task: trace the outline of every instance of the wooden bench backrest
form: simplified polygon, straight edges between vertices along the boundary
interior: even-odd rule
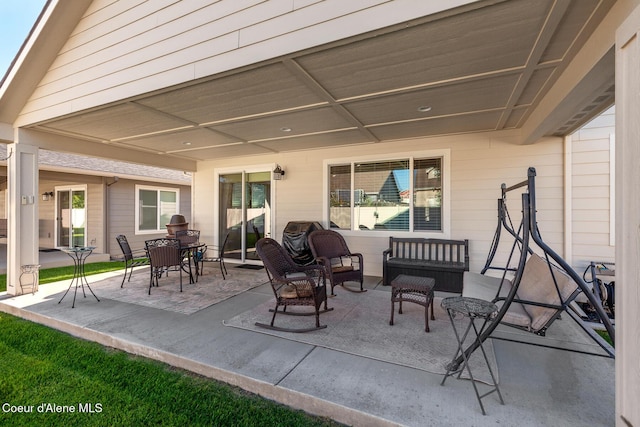
[[[389,246],[391,250],[390,256],[398,258],[430,261],[454,264],[464,264],[468,270],[469,261],[468,246],[468,240],[453,240],[437,239],[415,238],[398,238],[390,237]]]

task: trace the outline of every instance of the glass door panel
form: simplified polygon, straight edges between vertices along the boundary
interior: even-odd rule
[[[243,220],[242,197],[242,189],[243,173],[233,173],[231,174],[220,175],[219,180],[219,245],[221,245],[226,235],[229,234],[229,238],[225,250],[225,258],[242,259],[242,230]]]
[[[237,172],[219,175],[219,245],[221,245],[226,235],[230,234],[225,249],[225,257],[231,259],[237,259],[242,261],[259,259],[255,252],[255,242],[260,238],[271,234],[270,226],[271,222],[270,206],[271,192],[271,174],[269,170],[260,172]]]
[[[258,172],[246,174],[245,193],[245,201],[247,225],[245,229],[245,259],[259,260],[255,250],[255,244],[258,239],[266,235],[270,237],[270,204],[271,182],[271,174],[268,170],[267,172]]]
[[[86,189],[56,189],[56,223],[57,247],[82,246],[86,246]]]

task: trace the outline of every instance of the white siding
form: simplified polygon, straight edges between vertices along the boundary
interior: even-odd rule
[[[591,261],[606,261],[611,262],[615,260],[614,231],[615,213],[611,208],[611,201],[613,184],[611,180],[615,165],[611,163],[611,149],[614,143],[615,125],[615,107],[611,107],[571,136],[571,191],[572,231],[571,242],[572,259],[568,260],[578,272],[582,272]]]
[[[171,0],[144,1],[140,0],[95,0],[84,15],[22,112],[19,124],[23,125],[179,84],[284,55],[468,3],[470,0],[425,1],[405,0],[328,0],[322,1],[300,0],[224,0],[220,1],[204,0],[181,1]]]
[[[478,134],[388,142],[363,146],[333,148],[268,156],[250,157],[201,163],[194,179],[194,211],[198,213],[197,224],[205,241],[215,241],[214,178],[215,168],[241,167],[270,162],[279,163],[287,173],[282,181],[276,181],[276,199],[273,204],[276,208],[275,227],[272,237],[280,241],[286,222],[293,220],[323,220],[323,163],[325,159],[356,158],[364,153],[368,156],[378,155],[384,156],[436,149],[450,149],[451,157],[451,179],[451,239],[470,239],[471,271],[479,271],[484,264],[497,222],[497,203],[502,182],[511,185],[526,179],[528,167],[536,167],[537,175],[538,217],[543,238],[561,255],[564,239],[563,214],[563,143],[561,138],[551,138],[533,145],[523,146],[514,145],[509,132],[492,134]],[[344,232],[351,251],[364,253],[366,275],[381,275],[382,251],[387,248],[389,234],[384,232],[359,233]],[[520,194],[514,191],[510,202],[511,214],[516,222],[521,221]]]

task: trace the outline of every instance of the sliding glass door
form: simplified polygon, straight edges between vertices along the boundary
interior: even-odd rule
[[[245,171],[219,174],[219,245],[229,233],[229,238],[225,251],[225,258],[237,259],[244,262],[259,259],[255,252],[255,243],[259,238],[271,235],[271,170],[253,172]]]
[[[63,188],[56,188],[55,198],[56,204],[56,247],[86,246],[86,225],[87,221],[86,208],[86,187],[80,185],[79,187]]]

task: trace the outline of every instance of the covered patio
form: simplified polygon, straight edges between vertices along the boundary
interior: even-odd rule
[[[296,408],[353,426],[493,426],[497,425],[544,426],[607,426],[615,424],[614,382],[614,360],[498,340],[491,341],[498,367],[499,382],[505,402],[502,406],[494,394],[482,399],[488,415],[483,416],[469,381],[450,379],[441,387],[442,376],[398,361],[394,363],[322,346],[305,343],[304,339],[316,332],[280,337],[225,325],[230,319],[273,298],[269,286],[264,284],[190,314],[180,313],[172,309],[154,308],[145,303],[124,302],[114,299],[104,290],[110,286],[120,288],[121,274],[113,273],[90,277],[90,284],[102,301],[80,298],[72,310],[69,300],[57,303],[69,282],[44,285],[37,294],[0,299],[0,310],[65,331],[73,335],[154,359],[239,386],[247,390]],[[371,327],[392,328],[398,340],[385,343],[391,352],[403,354],[403,336],[406,331],[417,332],[427,342],[438,333],[437,328],[445,328],[448,335],[453,334],[446,320],[432,324],[432,333],[424,333],[423,307],[407,304],[393,327],[386,322]],[[355,296],[365,302],[376,294],[389,298],[389,289],[380,285],[380,278],[368,276],[364,284],[369,292]],[[218,272],[210,268],[197,284],[186,286],[183,292],[185,300],[199,287],[214,287],[220,279]],[[146,291],[147,269],[134,273],[142,278],[124,285],[138,291],[140,301],[148,297]],[[547,340],[565,340],[569,320],[557,321]],[[335,305],[352,294],[337,288],[337,295],[328,302]],[[230,277],[250,277],[242,270],[231,267]],[[178,290],[175,280],[162,282],[161,286]],[[102,404],[108,411],[108,401]]]
[[[189,367],[314,413],[334,413],[336,419],[353,424],[352,417],[411,425],[493,424],[507,420],[534,425],[639,424],[636,324],[639,320],[637,283],[640,248],[635,240],[640,221],[638,127],[640,0],[515,0],[365,1],[313,0],[166,2],[80,0],[49,3],[0,86],[0,140],[8,144],[8,288],[14,295],[21,265],[38,263],[38,150],[80,154],[193,172],[191,226],[200,230],[202,240],[217,246],[232,232],[240,263],[256,264],[250,249],[257,236],[279,239],[288,221],[317,221],[327,228],[336,226],[353,250],[363,253],[368,286],[377,292],[381,255],[392,235],[470,240],[470,271],[480,271],[492,241],[500,184],[520,181],[528,167],[537,167],[542,178],[538,193],[544,215],[539,225],[551,245],[574,265],[603,256],[617,264],[617,381],[612,382],[613,361],[506,343],[494,343],[508,404],[488,406],[488,417],[479,417],[467,383],[454,381],[441,388],[437,376],[304,343],[221,326],[222,322],[264,301],[268,294],[255,289],[187,316],[110,300],[81,304],[73,310],[27,295],[4,300],[6,309],[88,337]],[[570,134],[615,103],[616,130],[603,144],[573,145]],[[584,208],[578,225],[576,210],[586,200],[606,207],[595,212]]]

